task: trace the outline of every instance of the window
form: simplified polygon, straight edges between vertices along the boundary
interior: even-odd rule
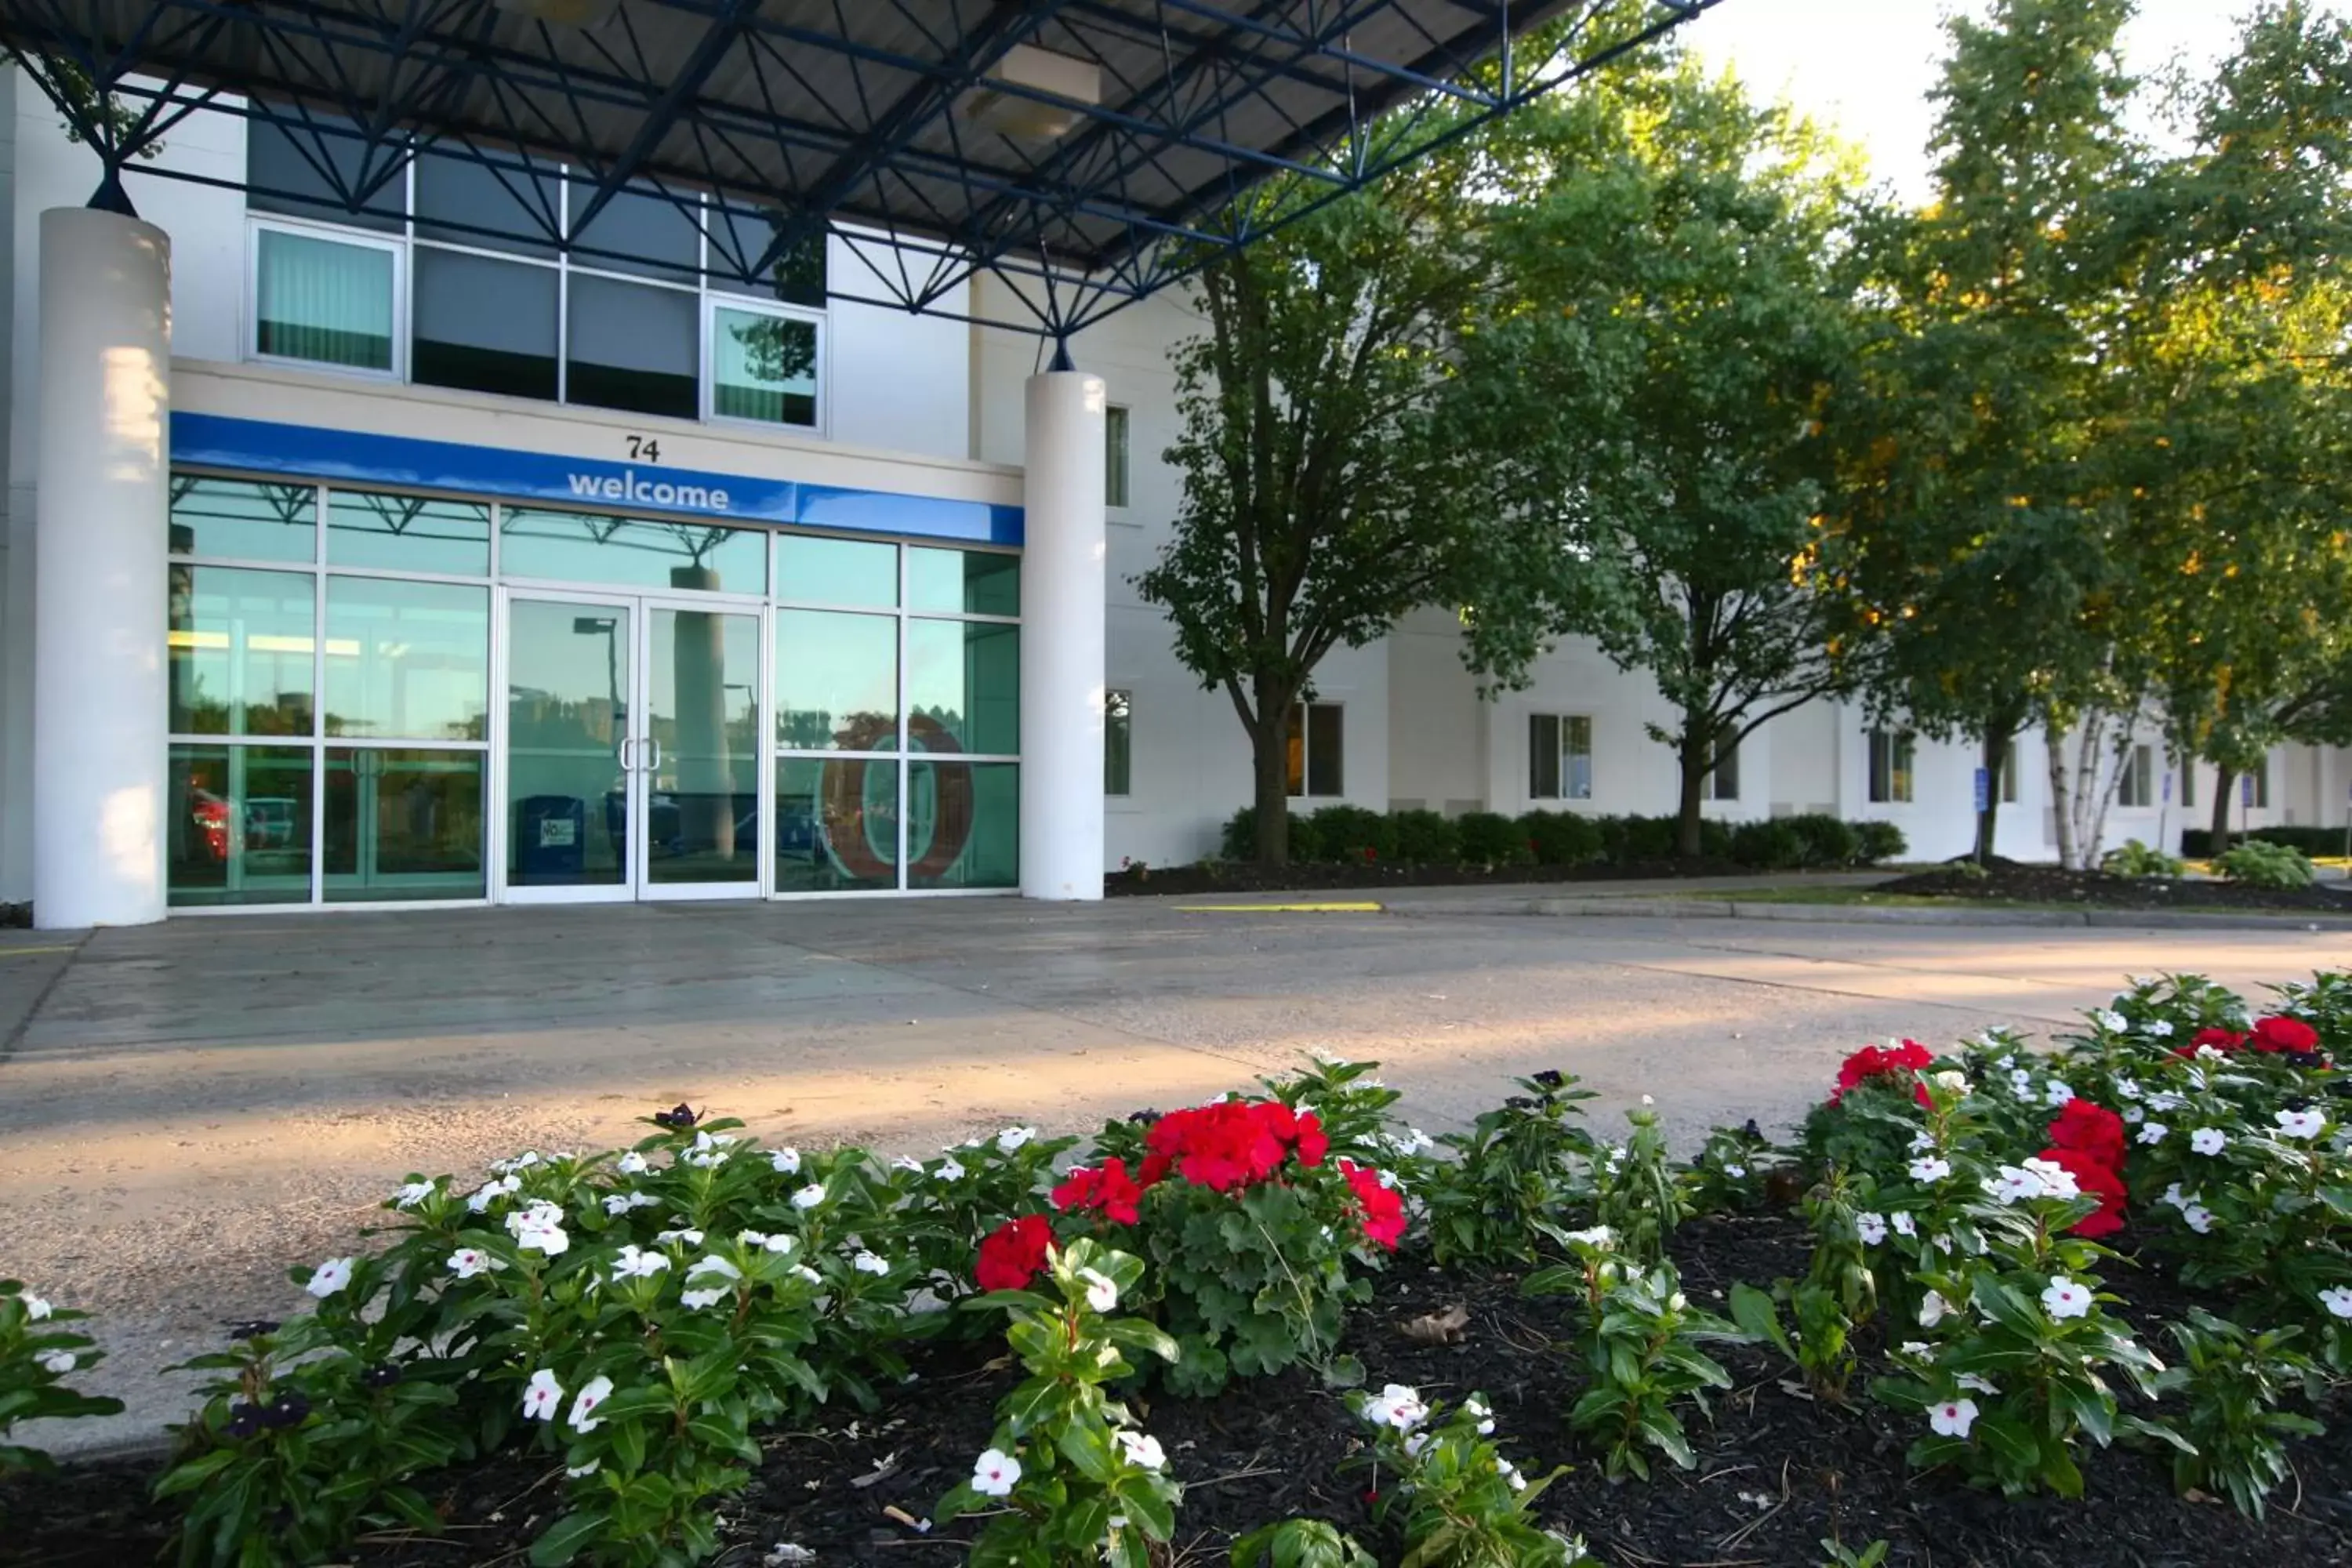
[[[2185,811],[2195,806],[2195,789],[2197,763],[2194,757],[2180,759],[2179,771],[2180,785],[2180,803]]]
[[[1739,749],[1738,741],[1718,741],[1714,751],[1713,765],[1706,781],[1706,797],[1717,801],[1737,801],[1739,797]]]
[[[421,247],[416,252],[411,378],[420,384],[551,401],[558,396],[559,322],[557,303],[560,274],[551,268]]]
[[[711,358],[712,411],[716,416],[810,428],[816,424],[818,327],[813,321],[716,305],[712,310]]]
[[[1105,795],[1115,797],[1128,797],[1131,792],[1131,692],[1116,689],[1106,691],[1105,709]]]
[[[2246,789],[2251,791],[2251,805],[2255,809],[2268,809],[2271,804],[2270,795],[2268,761],[2266,756],[2246,776]]]
[[[695,296],[679,290],[574,273],[569,286],[566,387],[568,401],[642,414],[691,420],[698,416],[698,322]]]
[[[1910,803],[1913,798],[1915,742],[1911,734],[1873,730],[1869,735],[1869,764],[1868,800],[1874,804]]]
[[[1287,791],[1292,797],[1328,797],[1343,795],[1343,707],[1338,703],[1295,704],[1291,710],[1287,749]]]
[[[1106,441],[1106,506],[1125,509],[1129,503],[1129,446],[1130,415],[1126,406],[1111,405],[1106,408],[1105,428]]]
[[[2153,758],[2153,748],[2146,743],[2131,746],[2124,759],[2118,779],[2116,800],[2117,806],[2127,809],[2147,808],[2156,805]]]
[[[2018,774],[2020,763],[2014,739],[2004,743],[2000,762],[2000,773],[1999,798],[2003,805],[2016,804],[2019,798],[2019,783]]]
[[[1529,715],[1529,796],[1538,799],[1591,799],[1591,721],[1587,716]]]
[[[287,229],[266,227],[257,231],[253,352],[258,356],[388,374],[394,372],[396,250],[384,245],[328,238]]]

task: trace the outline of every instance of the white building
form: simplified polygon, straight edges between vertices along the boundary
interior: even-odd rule
[[[159,310],[163,248],[114,214],[77,215],[100,170],[14,67],[0,74],[0,224],[6,595],[0,612],[0,894],[58,926],[249,907],[993,890],[1090,897],[1093,868],[1198,858],[1251,791],[1247,742],[1226,701],[1175,663],[1166,626],[1132,591],[1177,511],[1170,344],[1198,327],[1178,296],[1129,309],[1071,342],[1081,376],[1046,375],[1037,339],[844,301],[803,274],[797,303],[713,276],[707,238],[667,203],[623,195],[561,257],[525,217],[522,197],[469,163],[422,158],[357,225],[298,198],[320,175],[268,126],[206,110],[175,124],[156,163],[221,184],[129,175],[139,215],[168,241],[168,327]],[[1444,616],[1426,615],[1319,670],[1297,804],[1662,813],[1675,795],[1673,755],[1643,731],[1668,713],[1649,682],[1571,643],[1546,657],[1529,690],[1478,701]],[[1855,711],[1819,704],[1752,736],[1708,811],[1733,819],[1818,811],[1897,822],[1922,857],[1966,847],[1975,759],[1962,749],[1869,735]],[[2342,823],[2352,762],[2295,749],[2273,756],[2250,824]],[[2111,815],[2107,840],[2169,838],[2210,806],[2161,801],[2162,752],[2151,736],[2147,776]],[[2028,740],[2000,847],[2034,859],[2053,844],[2038,742]],[[111,458],[141,441],[168,455],[168,496]],[[1097,773],[1105,702],[1088,672],[1102,646],[1112,765]],[[448,221],[512,231],[511,241],[452,243]],[[561,220],[569,192],[551,177],[538,196]],[[835,277],[858,265],[835,239],[824,260]]]

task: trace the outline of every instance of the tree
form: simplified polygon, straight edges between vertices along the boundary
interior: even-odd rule
[[[1680,775],[1678,848],[1698,854],[1704,785],[1722,757],[1771,717],[1845,688],[1853,677],[1815,575],[1816,519],[1833,467],[1820,416],[1854,345],[1853,310],[1831,266],[1851,173],[1810,127],[1687,61],[1623,78],[1555,109],[1535,132],[1549,155],[1549,178],[1496,218],[1498,266],[1510,281],[1494,318],[1466,343],[1464,405],[1481,425],[1466,446],[1496,453],[1500,505],[1577,571],[1563,581],[1550,631],[1589,634],[1620,667],[1648,670],[1679,719],[1653,736],[1675,749]]]

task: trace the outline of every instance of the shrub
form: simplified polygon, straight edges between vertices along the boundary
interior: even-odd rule
[[[1454,819],[1462,864],[1480,866],[1507,866],[1523,864],[1531,858],[1529,846],[1513,819],[1490,812],[1469,812]]]
[[[1438,812],[1426,809],[1412,809],[1391,814],[1396,858],[1412,865],[1453,865],[1459,859],[1459,841],[1454,824]]]
[[[1230,1556],[1230,1568],[1377,1568],[1377,1560],[1357,1542],[1323,1520],[1296,1518],[1250,1532],[1236,1541]]]
[[[1809,813],[1780,819],[1801,845],[1801,867],[1811,869],[1833,869],[1853,865],[1863,859],[1863,835],[1859,827],[1827,814]]]
[[[1615,816],[1597,818],[1596,826],[1601,835],[1606,858],[1611,863],[1620,865],[1670,859],[1675,855],[1677,826],[1674,818]]]
[[[1221,846],[1224,858],[1240,862],[1255,862],[1256,856],[1255,806],[1243,806],[1229,818],[1222,830]],[[1320,846],[1309,816],[1294,810],[1286,815],[1289,862],[1296,865],[1317,860]]]
[[[1892,823],[1884,821],[1865,821],[1853,825],[1859,842],[1854,862],[1864,865],[1878,865],[1899,860],[1907,851],[1907,842],[1900,827]]]
[[[1496,1426],[1491,1408],[1474,1392],[1448,1415],[1407,1385],[1391,1384],[1379,1394],[1359,1394],[1354,1406],[1373,1429],[1374,1510],[1383,1521],[1402,1513],[1402,1562],[1423,1568],[1562,1568],[1584,1558],[1582,1542],[1541,1529],[1531,1513],[1534,1502],[1559,1472],[1529,1480],[1486,1439]],[[1376,1472],[1384,1466],[1396,1479],[1381,1488]]]
[[[2227,879],[2254,887],[2279,889],[2308,888],[2315,879],[2314,866],[2300,851],[2285,846],[2256,840],[2237,845],[2214,863]]]
[[[1743,822],[1732,829],[1730,858],[1743,865],[1761,869],[1795,869],[1808,865],[1808,845],[1789,819]]]
[[[2181,860],[2133,837],[2117,848],[2109,851],[2102,858],[2101,868],[2111,874],[2129,878],[2175,879],[2184,875],[2185,868]]]
[[[2324,1429],[2317,1421],[2277,1408],[2291,1391],[2315,1404],[2323,1384],[2318,1369],[2308,1358],[2289,1348],[2300,1331],[2290,1327],[2256,1334],[2193,1307],[2186,1321],[2168,1325],[2181,1352],[2181,1363],[2168,1373],[2167,1389],[2185,1389],[2189,1400],[2182,1419],[2183,1434],[2194,1451],[2175,1452],[2174,1471],[2177,1490],[2225,1491],[2242,1512],[2259,1520],[2264,1515],[2266,1496],[2290,1476],[2285,1443],[2289,1437],[2319,1435]]]
[[[1602,852],[1601,836],[1593,819],[1579,813],[1533,810],[1518,818],[1517,826],[1536,862],[1544,866],[1567,867],[1584,865],[1601,858]]]
[[[85,1313],[53,1307],[49,1301],[26,1292],[19,1281],[0,1279],[0,1479],[14,1471],[52,1468],[48,1457],[37,1448],[7,1443],[8,1434],[16,1422],[117,1414],[124,1407],[120,1400],[80,1394],[64,1384],[65,1377],[95,1365],[103,1357],[89,1338],[66,1325],[83,1320]]]
[[[2297,849],[2312,858],[2346,853],[2346,835],[2342,828],[2309,826],[2260,827],[2232,835],[2232,843],[2258,842],[2280,845]],[[2190,858],[2209,858],[2213,844],[2209,828],[2185,828],[2182,835],[2182,854]]]
[[[1581,1118],[1580,1101],[1595,1098],[1571,1076],[1549,1070],[1516,1081],[1523,1093],[1510,1097],[1502,1107],[1479,1114],[1467,1132],[1448,1135],[1438,1141],[1456,1157],[1433,1167],[1423,1193],[1433,1254],[1441,1268],[1465,1262],[1490,1266],[1533,1261],[1541,1226],[1566,1225],[1571,1209],[1591,1205],[1598,1148],[1592,1136],[1570,1118]]]
[[[1398,852],[1394,825],[1388,816],[1360,806],[1336,803],[1318,809],[1310,816],[1310,830],[1318,858],[1325,861],[1338,863],[1380,862],[1395,859]]]

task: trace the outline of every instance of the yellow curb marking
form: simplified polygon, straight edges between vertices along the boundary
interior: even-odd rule
[[[63,952],[69,952],[76,950],[72,945],[40,945],[42,946],[0,947],[0,957]]]
[[[1285,904],[1241,904],[1175,906],[1180,912],[1256,912],[1352,913],[1382,912],[1385,905],[1371,901],[1353,902],[1290,903]]]

